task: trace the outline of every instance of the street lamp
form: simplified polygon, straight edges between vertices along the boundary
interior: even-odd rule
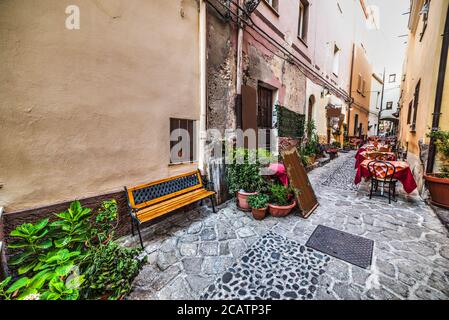
[[[245,3],[245,7],[248,14],[249,14],[253,13],[259,4],[260,4],[261,0],[246,0]]]

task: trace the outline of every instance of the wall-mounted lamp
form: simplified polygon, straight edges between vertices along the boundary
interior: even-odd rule
[[[248,14],[249,14],[253,13],[258,6],[260,4],[261,0],[248,0],[246,1],[245,2],[245,8]]]
[[[428,2],[426,3],[425,3],[423,7],[419,13],[419,15],[427,15],[429,12],[430,7],[429,9],[429,7],[430,3]]]
[[[328,97],[332,96],[331,95],[331,93],[329,89],[328,88],[324,88],[321,94],[321,98]]]

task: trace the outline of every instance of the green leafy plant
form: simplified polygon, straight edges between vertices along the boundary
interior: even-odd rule
[[[0,283],[0,297],[3,297],[4,300],[10,300],[11,298],[11,294],[6,292],[7,291],[7,287],[11,281],[12,279],[11,275],[10,277],[8,277],[1,282]]]
[[[291,202],[292,190],[288,187],[285,186],[281,184],[272,184],[270,188],[270,200],[272,204],[280,206],[287,206],[291,204]]]
[[[311,160],[309,155],[304,152],[304,149],[300,148],[298,153],[299,153],[300,158],[302,163],[304,167],[307,167],[311,165],[312,164],[310,160]]]
[[[85,280],[75,282],[74,280],[65,282],[58,278],[54,278],[50,281],[48,290],[44,292],[40,296],[40,300],[77,300],[79,297],[79,291],[77,288],[78,284],[83,282]]]
[[[122,247],[112,241],[105,245],[102,244],[90,251],[84,262],[86,266],[84,273],[86,280],[83,290],[84,297],[89,299],[104,295],[107,295],[109,299],[121,299],[130,292],[132,280],[136,277],[142,265],[143,261],[137,260],[136,256],[140,254],[141,250]]]
[[[141,264],[136,258],[140,250],[122,248],[112,240],[114,226],[112,222],[117,219],[117,205],[115,199],[103,203],[94,220],[92,210],[81,206],[80,201],[74,201],[66,211],[55,215],[57,220],[49,224],[48,218],[33,224],[28,223],[17,227],[11,234],[14,239],[8,248],[19,251],[10,260],[11,265],[17,267],[17,276],[11,285],[12,276],[0,283],[0,298],[7,300],[11,299],[72,300],[78,299],[81,295],[81,290],[89,288],[101,278],[107,284],[102,288],[98,284],[95,292],[101,295],[103,290],[108,293],[113,287],[114,297],[125,294],[130,290],[132,280],[137,274]],[[101,277],[92,276],[93,265],[99,265],[108,254],[114,263],[101,265]],[[86,273],[89,277],[90,283],[86,283]],[[114,250],[104,250],[104,248],[114,248]],[[103,257],[97,252],[104,252]]]
[[[319,142],[319,137],[317,133],[315,122],[312,120],[307,123],[306,128],[306,137],[301,147],[301,153],[305,155],[306,156],[312,156],[317,155],[320,153]]]
[[[101,242],[109,241],[113,235],[113,231],[117,226],[117,203],[115,199],[103,202],[102,205],[97,213],[95,220],[95,226],[92,230],[92,238],[95,237]]]
[[[82,248],[89,239],[90,234],[89,233],[90,222],[92,210],[88,208],[82,208],[80,201],[73,201],[67,211],[56,214],[59,219],[56,221],[50,224],[55,237],[56,238],[54,242],[57,248],[63,248],[78,249]]]
[[[267,185],[266,181],[260,173],[260,170],[270,162],[272,158],[270,153],[265,150],[260,149],[256,151],[250,151],[247,149],[241,149],[241,148],[234,151],[230,160],[229,158],[227,169],[227,179],[230,193],[234,194],[235,193],[242,190],[248,192],[259,192],[265,190]]]
[[[332,146],[335,148],[340,149],[341,147],[341,143],[337,141],[336,141],[332,143]]]
[[[449,163],[448,165],[449,157],[449,131],[444,131],[438,130],[440,131],[435,131],[428,134],[428,137],[434,139],[436,147],[437,147],[437,151],[445,163],[441,169],[441,174],[440,172],[439,177],[444,178],[449,178]]]
[[[9,249],[20,249],[19,253],[13,256],[10,260],[10,265],[15,266],[20,266],[18,270],[19,275],[24,274],[33,269],[39,263],[39,257],[47,252],[53,245],[52,240],[46,237],[50,231],[47,227],[49,221],[48,219],[44,219],[35,224],[27,223],[21,225],[11,232],[11,236],[16,238],[17,240],[9,245]]]
[[[249,197],[248,198],[248,203],[252,209],[263,209],[267,208],[269,200],[269,196],[264,194],[259,194],[257,195],[253,195]]]

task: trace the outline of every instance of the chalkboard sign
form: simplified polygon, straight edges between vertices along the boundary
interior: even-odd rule
[[[282,153],[283,161],[286,168],[287,174],[289,178],[290,184],[293,189],[303,217],[307,218],[316,210],[319,205],[318,201],[307,174],[305,169],[299,156],[296,148],[292,148],[289,150],[283,150]]]

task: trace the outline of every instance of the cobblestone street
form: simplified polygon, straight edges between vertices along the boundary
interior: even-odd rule
[[[136,279],[130,299],[180,299],[221,298],[213,283],[221,283],[219,290],[226,297],[254,298],[259,295],[263,298],[288,299],[449,299],[449,240],[447,231],[434,212],[417,194],[407,195],[399,186],[398,202],[389,205],[388,200],[381,198],[368,199],[368,184],[364,182],[357,188],[351,183],[354,179],[354,153],[351,152],[310,173],[310,178],[321,205],[307,221],[296,214],[280,219],[269,217],[260,222],[253,219],[251,215],[237,210],[234,201],[223,204],[215,215],[206,206],[184,214],[177,214],[143,231],[148,262]],[[264,251],[261,239],[269,233],[280,247],[272,250],[284,251],[307,250],[303,247],[318,225],[322,225],[364,237],[375,241],[372,265],[367,271],[335,258],[309,251],[295,263],[286,258],[280,262],[282,266],[288,266],[292,279],[301,279],[300,284],[289,278],[285,288],[272,282],[267,284],[280,288],[266,292],[266,281],[274,275],[262,273],[263,268],[282,259],[273,253],[269,261],[256,253]],[[239,291],[253,276],[259,280],[261,291],[250,294],[246,290]],[[231,282],[236,273],[235,267],[240,268],[250,278],[232,282],[237,290],[224,285]],[[299,270],[302,264],[311,264],[311,274]],[[123,242],[137,244],[137,238],[125,238]],[[291,293],[291,287],[302,294]],[[278,275],[287,279],[287,275]]]

